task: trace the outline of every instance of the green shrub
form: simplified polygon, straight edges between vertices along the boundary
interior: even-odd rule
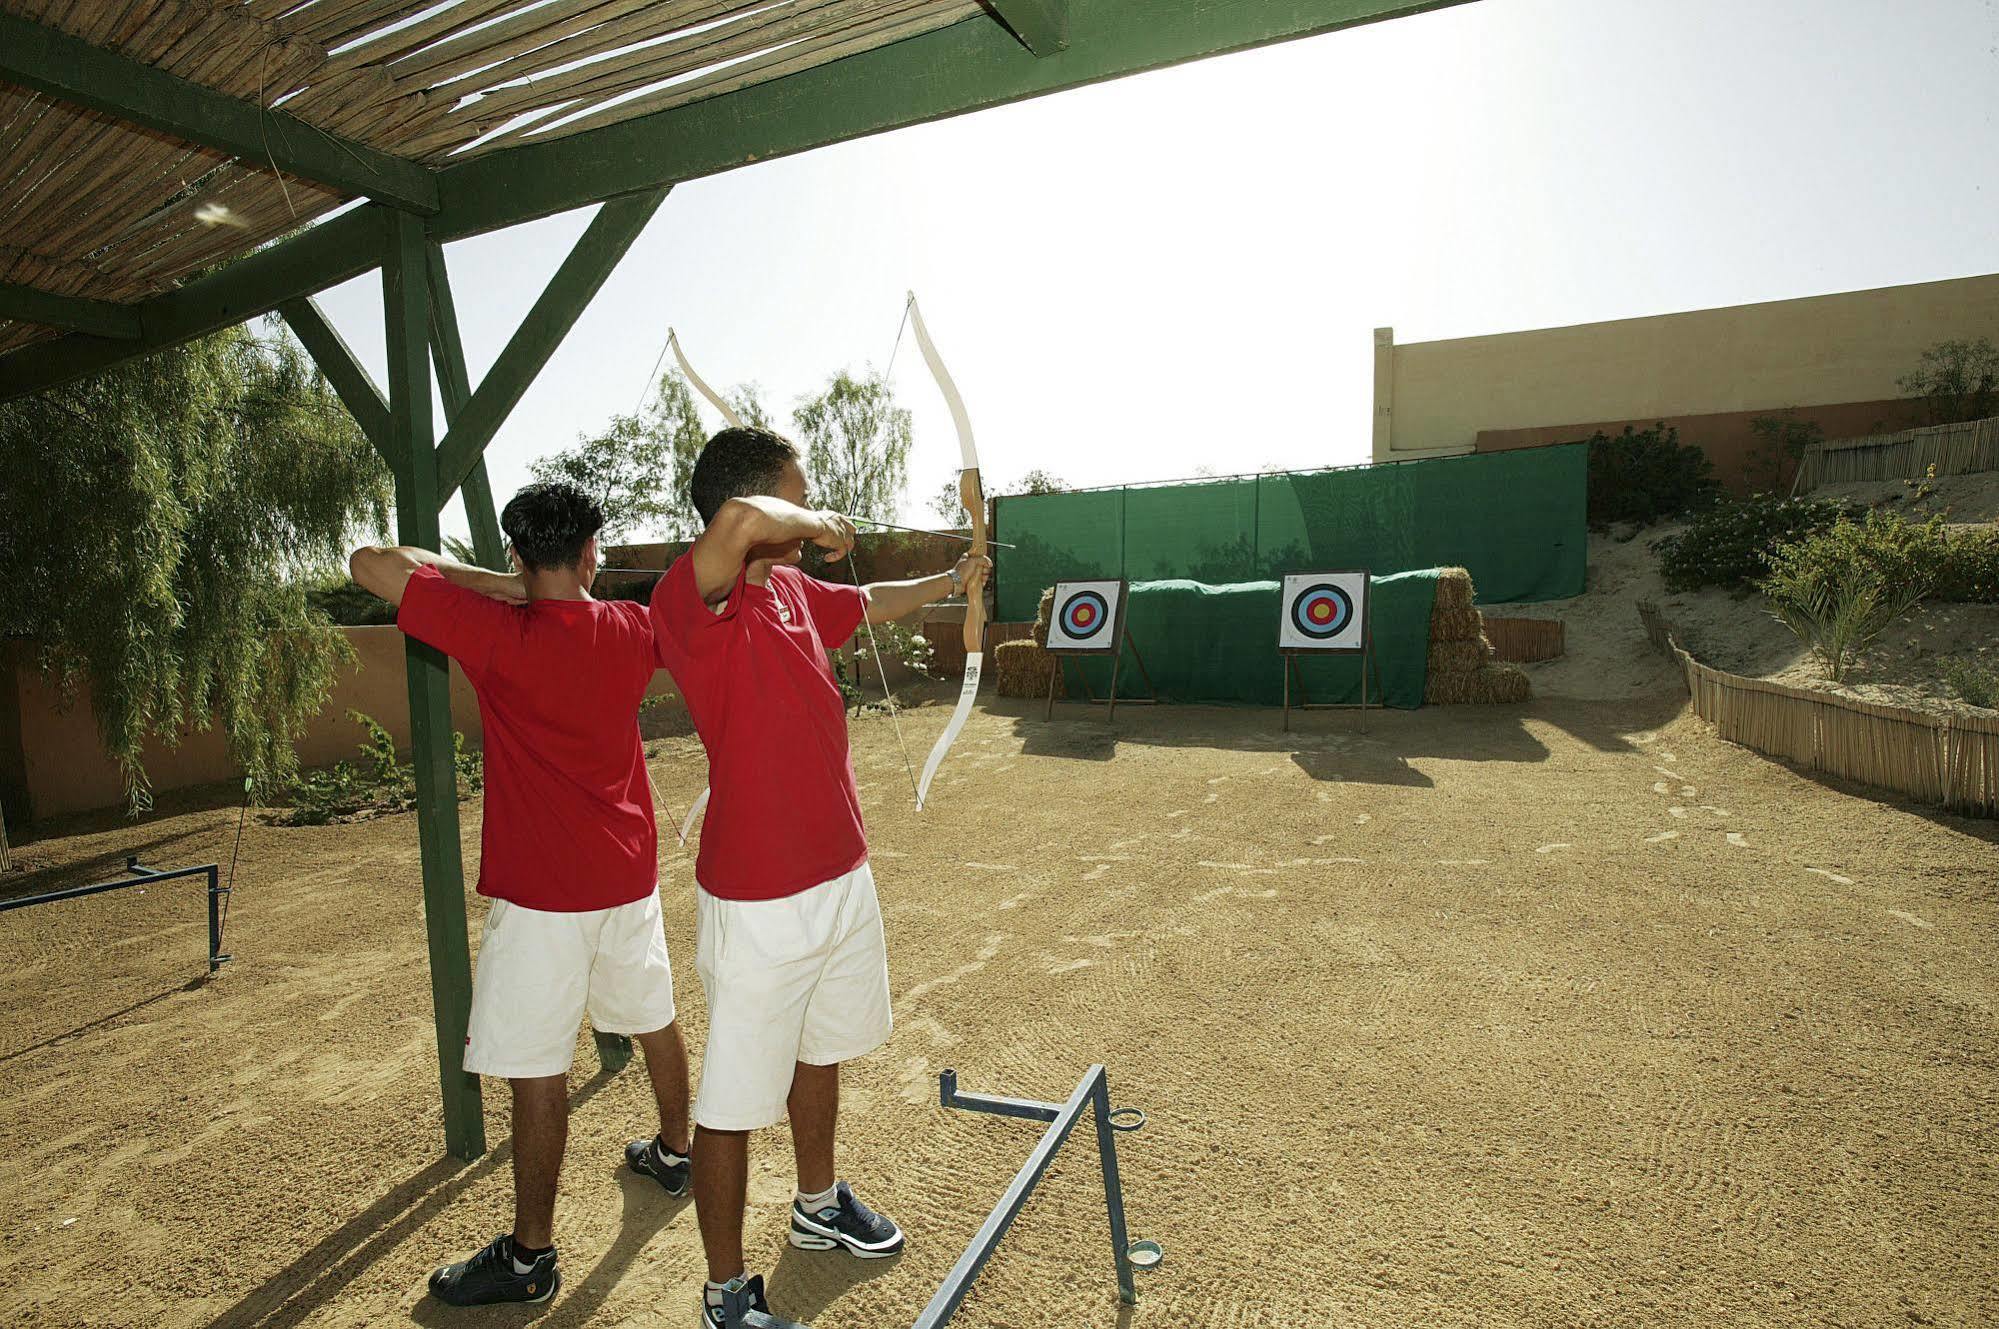
[[[1724,500],[1695,516],[1683,532],[1657,542],[1662,576],[1668,589],[1681,592],[1713,587],[1733,588],[1748,586],[1770,573],[1770,559],[1778,547],[1829,528],[1844,517],[1859,517],[1866,509],[1854,506],[1753,494],[1749,498]]]
[[[365,731],[359,764],[344,761],[320,770],[301,772],[286,784],[284,791],[289,807],[279,819],[281,825],[321,825],[338,819],[382,815],[409,810],[417,805],[413,767],[399,760],[393,735],[371,717],[351,708],[346,714]],[[483,764],[481,754],[466,752],[463,733],[453,731],[453,752],[458,794],[461,799],[483,789]]]
[[[1937,547],[1945,540],[1939,520],[1917,525],[1888,514],[1870,513],[1863,523],[1844,520],[1779,547],[1769,558],[1770,572],[1760,583],[1777,617],[1806,644],[1830,681],[1841,682],[1856,656],[1926,595],[1937,559]]]
[[[1999,710],[1999,672],[1984,666],[1971,657],[1951,656],[1942,658],[1940,663],[1945,681],[1960,699],[1973,706]]]
[[[306,596],[308,604],[326,615],[336,626],[382,625],[396,623],[396,607],[362,588],[344,576],[338,576],[307,587]]]
[[[1640,432],[1627,425],[1617,438],[1598,432],[1588,440],[1587,495],[1588,523],[1593,530],[1603,530],[1616,523],[1648,524],[1709,506],[1719,493],[1711,462],[1698,447],[1679,445],[1676,430],[1660,424]]]
[[[1976,603],[1999,603],[1999,531],[1983,530],[1958,534],[1949,538],[1943,563],[1936,571],[1931,598],[1941,601]]]

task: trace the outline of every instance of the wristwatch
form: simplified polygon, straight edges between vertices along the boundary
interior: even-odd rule
[[[955,565],[946,570],[946,574],[950,579],[953,585],[954,593],[962,593],[964,588],[963,580]]]

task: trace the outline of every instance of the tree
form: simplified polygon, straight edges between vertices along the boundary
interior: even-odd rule
[[[692,387],[676,367],[663,373],[656,391],[640,412],[616,415],[596,434],[582,436],[575,446],[534,462],[530,470],[537,480],[570,482],[596,498],[605,513],[602,543],[619,543],[643,532],[669,540],[693,539],[703,525],[688,493],[693,467],[710,434],[700,414]],[[768,428],[771,418],[754,384],[743,384],[724,395],[746,423]]]
[[[857,517],[892,522],[907,482],[907,464],[912,438],[911,412],[895,404],[891,385],[879,374],[858,380],[843,370],[834,376],[824,392],[799,404],[792,417],[814,486],[813,503]]]
[[[186,730],[220,724],[233,756],[261,790],[273,788],[297,769],[294,741],[328,696],[337,667],[352,656],[343,638],[306,601],[306,580],[342,559],[358,533],[385,531],[390,497],[388,471],[344,408],[290,339],[264,340],[241,326],[104,371],[94,377],[0,406],[0,626],[33,640],[39,664],[70,700],[86,685],[103,743],[122,771],[132,812],[151,805],[142,749],[149,737],[173,745]]]
[[[1753,417],[1748,424],[1758,444],[1750,451],[1749,461],[1755,472],[1760,473],[1765,487],[1773,491],[1781,486],[1787,463],[1797,463],[1810,445],[1823,441],[1823,428],[1815,421],[1797,418],[1794,408],[1782,415]]]
[[[1936,425],[1981,419],[1999,413],[1999,348],[1985,337],[1942,341],[1923,352],[1916,371],[1898,381],[1898,387],[1908,395],[1924,399],[1929,424]]]
[[[1043,469],[1033,469],[1011,484],[989,492],[989,497],[1062,493],[1068,486],[1060,478]],[[961,501],[957,478],[944,481],[943,488],[932,498],[932,508],[946,525],[957,527],[966,526],[970,521]]]

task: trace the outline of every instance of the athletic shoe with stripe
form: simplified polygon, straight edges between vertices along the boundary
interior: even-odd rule
[[[904,1235],[892,1220],[873,1211],[855,1197],[848,1183],[841,1181],[836,1186],[835,1203],[808,1213],[794,1196],[788,1240],[793,1247],[811,1250],[842,1248],[860,1258],[881,1258],[893,1255],[903,1247]]]
[[[765,1294],[764,1280],[761,1274],[742,1279],[732,1280],[725,1291],[739,1295],[745,1308],[768,1315],[770,1311]],[[702,1329],[732,1329],[726,1315],[726,1306],[705,1290],[699,1305],[701,1316],[699,1323]]]
[[[431,1295],[451,1306],[471,1306],[505,1303],[541,1303],[550,1300],[562,1283],[554,1249],[536,1259],[526,1273],[516,1272],[511,1234],[504,1234],[465,1260],[435,1270],[428,1281]]]
[[[653,1178],[672,1196],[683,1196],[688,1192],[691,1170],[689,1158],[666,1149],[656,1135],[653,1139],[630,1141],[625,1149],[626,1162],[632,1171]]]

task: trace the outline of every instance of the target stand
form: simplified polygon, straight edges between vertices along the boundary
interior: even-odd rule
[[[1145,681],[1147,697],[1127,699],[1127,704],[1157,704],[1156,690],[1124,620],[1128,585],[1121,578],[1055,583],[1046,647],[1051,657],[1048,695],[1044,710],[1044,720],[1051,718],[1063,657],[1111,656],[1113,663],[1109,696],[1099,699],[1090,688],[1087,677],[1080,675],[1087,702],[1108,705],[1108,719],[1114,720],[1122,657],[1128,647]]]
[[[1283,676],[1284,730],[1289,731],[1292,710],[1356,709],[1360,731],[1366,733],[1366,710],[1381,708],[1381,702],[1368,699],[1370,674],[1378,686],[1381,679],[1372,654],[1369,603],[1370,573],[1364,569],[1286,574],[1280,584],[1279,650]],[[1295,680],[1299,700],[1294,704],[1292,694],[1298,657],[1329,654],[1361,656],[1360,702],[1312,702],[1300,675]]]

